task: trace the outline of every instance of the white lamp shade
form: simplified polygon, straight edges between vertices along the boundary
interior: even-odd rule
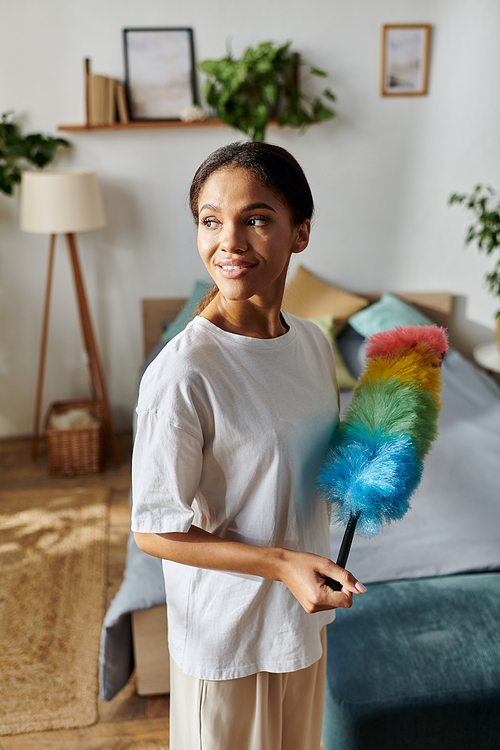
[[[86,172],[68,172],[42,171],[40,172],[23,172],[21,184],[21,210],[20,225],[22,230],[26,232],[56,234],[74,233],[101,228],[106,222],[99,185],[95,174]]]

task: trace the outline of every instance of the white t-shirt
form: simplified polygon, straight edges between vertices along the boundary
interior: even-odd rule
[[[260,546],[276,546],[330,556],[327,506],[316,497],[315,480],[338,418],[335,366],[331,344],[315,324],[284,314],[289,331],[276,339],[258,339],[225,332],[204,318],[197,317],[164,348],[143,375],[137,409],[138,419],[132,466],[132,530],[140,532],[186,532],[192,523],[222,538]],[[284,584],[258,577],[208,570],[163,561],[167,600],[169,644],[171,656],[184,673],[201,679],[216,680],[238,678],[261,671],[288,672],[308,667],[321,657],[320,629],[335,618],[333,611],[308,615]]]

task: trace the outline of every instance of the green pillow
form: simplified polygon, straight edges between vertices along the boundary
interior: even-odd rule
[[[353,329],[365,338],[377,333],[391,329],[397,326],[420,325],[428,325],[434,322],[408,303],[389,293],[385,293],[378,302],[352,315],[348,320]]]
[[[195,284],[191,295],[182,308],[175,319],[171,322],[161,336],[161,342],[167,343],[183,330],[193,317],[199,304],[213,286],[213,282],[197,281]]]
[[[356,386],[357,382],[350,372],[340,353],[334,334],[334,315],[328,314],[310,320],[320,328],[330,341],[333,349],[336,367],[337,381],[340,389],[352,389]]]

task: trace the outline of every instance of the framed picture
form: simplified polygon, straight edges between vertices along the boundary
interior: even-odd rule
[[[382,43],[381,96],[421,96],[427,94],[428,84],[429,56],[431,26],[427,24],[398,24],[383,26]]]
[[[125,74],[127,95],[131,120],[178,120],[183,110],[196,104],[195,70],[192,28],[130,28],[124,30]]]

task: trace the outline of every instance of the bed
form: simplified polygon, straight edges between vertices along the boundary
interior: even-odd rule
[[[351,611],[338,611],[336,620],[328,629],[328,670],[323,739],[326,750],[352,750],[390,748],[489,749],[500,748],[500,645],[496,627],[500,618],[500,386],[451,347],[443,366],[444,390],[438,437],[426,460],[424,476],[405,518],[370,541],[356,535],[347,567],[368,586],[370,594],[357,598]],[[168,653],[165,636],[165,595],[160,561],[141,553],[130,535],[124,580],[106,615],[102,632],[100,668],[101,694],[110,701],[127,682],[135,666],[138,693],[168,692]],[[433,321],[446,326],[451,312],[452,298],[448,293],[360,295],[340,290],[300,266],[285,294],[284,309],[328,326],[342,371],[341,396],[342,410],[351,399],[352,387],[363,366],[366,334],[394,325]],[[143,301],[145,366],[189,318],[205,288],[201,281],[189,299]],[[343,529],[331,526],[332,559],[336,559]],[[165,321],[174,321],[165,334]]]

